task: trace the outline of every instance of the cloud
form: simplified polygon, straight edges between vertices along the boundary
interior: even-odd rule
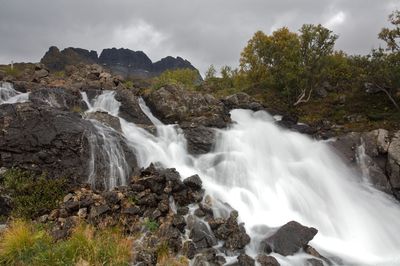
[[[338,35],[337,48],[350,53],[368,53],[372,47],[376,47],[380,44],[376,36],[381,28],[388,25],[387,18],[388,14],[395,9],[400,9],[399,0],[319,0],[274,1],[270,0],[171,0],[167,1],[151,0],[142,1],[136,0],[87,0],[83,1],[73,0],[0,0],[0,59],[3,64],[12,61],[38,61],[50,45],[56,45],[60,48],[72,46],[96,50],[100,53],[103,48],[122,47],[134,50],[142,50],[154,61],[169,55],[185,57],[203,72],[213,63],[218,68],[223,65],[237,66],[242,49],[257,29],[268,33],[282,26],[287,26],[293,31],[297,31],[303,23],[323,24],[328,26]]]

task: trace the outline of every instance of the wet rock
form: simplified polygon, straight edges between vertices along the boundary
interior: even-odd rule
[[[118,204],[120,201],[120,199],[117,192],[115,191],[106,191],[108,192],[103,192],[102,195],[108,204],[113,205]]]
[[[215,230],[214,229],[215,234],[218,239],[225,240],[224,247],[231,251],[242,249],[250,242],[250,237],[246,233],[245,228],[241,225],[238,224],[237,219],[238,215],[237,211],[232,211],[229,217],[226,222],[221,225]]]
[[[217,253],[215,249],[213,248],[209,248],[201,251],[201,253],[197,254],[193,261],[193,266],[217,266],[222,265],[223,261],[220,260],[219,256],[216,255]]]
[[[259,252],[263,253],[268,254],[272,252],[272,248],[266,239],[265,239],[260,242]]]
[[[324,265],[323,261],[322,261],[318,259],[313,258],[311,259],[307,259],[306,263],[308,263],[305,265],[310,266],[324,266]]]
[[[190,209],[186,206],[184,207],[179,207],[177,210],[177,214],[180,215],[184,215],[188,214],[189,210]]]
[[[82,101],[80,93],[78,91],[68,90],[61,88],[42,88],[34,90],[30,93],[29,98],[30,101],[36,104],[41,104],[48,105],[54,108],[62,109],[63,110],[77,112],[81,111],[82,112],[87,109],[86,104]]]
[[[195,190],[200,190],[202,187],[202,183],[201,179],[198,175],[194,175],[185,179],[183,182],[185,185]]]
[[[47,172],[48,176],[54,178],[62,177],[67,178],[70,183],[86,182],[89,174],[88,169],[91,157],[90,152],[90,139],[99,134],[97,130],[90,121],[82,119],[79,115],[50,107],[46,105],[38,105],[28,102],[16,104],[0,106],[0,130],[2,133],[2,138],[0,138],[0,145],[2,148],[0,152],[0,160],[3,167],[17,167],[37,173]],[[121,144],[124,154],[129,166],[133,168],[136,164],[136,160],[133,153],[127,146],[122,136],[116,134],[114,135],[116,142]],[[108,168],[99,168],[96,175],[100,177],[107,175]],[[101,157],[96,162],[96,167],[102,165]]]
[[[179,215],[174,215],[173,220],[173,225],[179,230],[183,233],[185,231],[186,223],[185,218],[183,216]]]
[[[280,266],[279,262],[272,256],[268,256],[264,254],[260,254],[262,255],[258,255],[257,260],[260,264],[262,266]]]
[[[93,119],[98,121],[110,127],[119,132],[122,132],[121,126],[119,118],[113,116],[108,114],[107,112],[94,112],[86,114],[86,118],[89,119]]]
[[[214,145],[215,141],[216,134],[215,129],[207,127],[201,126],[195,127],[186,127],[182,128],[182,129],[187,140],[188,152],[195,155],[207,153],[211,151]]]
[[[242,254],[237,257],[238,261],[238,264],[241,266],[254,266],[255,264],[255,260],[249,256],[245,254]]]
[[[267,237],[267,241],[271,246],[273,251],[282,255],[287,256],[292,255],[308,244],[308,242],[312,240],[315,235],[317,234],[318,230],[312,227],[306,227],[294,221],[292,221],[280,227],[275,234],[268,238]]]
[[[140,126],[145,125],[152,125],[152,123],[149,119],[143,112],[139,104],[139,97],[135,94],[133,90],[127,89],[118,89],[114,98],[118,101],[122,103],[119,110],[119,116],[128,121]]]
[[[193,241],[189,240],[187,241],[185,241],[183,245],[183,254],[189,259],[193,259],[196,254],[196,246]]]
[[[211,247],[217,244],[217,241],[213,234],[208,228],[205,223],[197,219],[196,219],[192,228],[189,236],[195,244],[196,245],[196,249],[202,249]]]

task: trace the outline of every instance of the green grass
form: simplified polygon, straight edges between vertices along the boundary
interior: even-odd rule
[[[157,223],[158,222],[152,219],[147,218],[144,220],[144,224],[143,224],[147,230],[151,231],[149,232],[154,232],[159,228],[159,224]]]
[[[95,230],[92,226],[84,224],[77,226],[70,237],[64,241],[55,242],[47,232],[31,223],[19,220],[13,222],[10,226],[0,238],[0,265],[31,265],[35,266],[44,265],[96,265],[109,265],[122,266],[130,264],[132,247],[132,240],[122,234],[120,230],[110,229]]]
[[[12,202],[12,216],[15,217],[25,218],[29,219],[37,217],[57,207],[58,201],[61,200],[66,188],[66,180],[62,178],[54,179],[50,179],[43,175],[37,177],[32,173],[15,168],[7,170],[2,181],[2,185],[4,188],[6,194],[10,195]]]

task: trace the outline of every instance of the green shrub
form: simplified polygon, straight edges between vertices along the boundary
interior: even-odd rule
[[[34,218],[57,207],[57,203],[62,197],[66,188],[66,180],[62,178],[56,179],[48,179],[44,174],[38,177],[30,172],[14,168],[6,171],[4,175],[3,186],[6,193],[9,194],[12,200],[12,216],[26,218]]]

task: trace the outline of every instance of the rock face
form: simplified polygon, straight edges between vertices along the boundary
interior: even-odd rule
[[[187,91],[176,86],[165,86],[144,96],[144,99],[154,115],[164,123],[169,124],[173,124],[178,123],[182,129],[188,142],[188,150],[193,154],[198,154],[205,153],[211,150],[215,139],[215,130],[212,128],[222,128],[227,126],[230,121],[229,113],[223,103],[210,95]]]
[[[64,177],[69,179],[71,183],[82,182],[87,182],[90,159],[90,138],[99,134],[90,121],[82,119],[79,114],[64,111],[60,109],[55,109],[48,105],[38,105],[34,103],[20,103],[22,104],[7,105],[0,105],[0,129],[1,133],[0,142],[0,167],[4,166],[8,168],[15,166],[36,172],[47,172],[48,176],[52,178]],[[135,156],[126,148],[124,151],[132,171],[136,164]],[[122,137],[119,141],[123,147],[124,145]],[[98,175],[105,175],[103,172]]]
[[[200,93],[192,92],[183,89],[176,86],[168,85],[150,93],[144,97],[145,101],[152,111],[162,122],[170,124],[178,123],[182,126],[185,127],[193,125],[196,126],[200,125],[208,127],[214,127],[221,128],[225,127],[230,120],[229,116],[223,104],[212,96],[208,94],[204,95]]]
[[[279,228],[277,232],[266,240],[271,246],[273,251],[282,255],[285,256],[293,255],[308,244],[318,232],[316,228],[310,227],[306,227],[294,221],[292,221]]]
[[[393,189],[395,190],[395,194],[400,197],[400,131],[399,131],[394,134],[394,136],[391,141],[387,151],[388,153],[388,159],[387,166],[389,175],[389,179]]]
[[[72,65],[77,65],[81,63],[86,64],[98,64],[102,65],[111,71],[112,73],[123,76],[125,78],[147,78],[155,76],[167,70],[180,69],[187,68],[197,70],[190,62],[179,57],[175,58],[170,56],[164,58],[157,62],[153,63],[146,54],[141,51],[134,51],[127,49],[120,48],[120,49],[113,48],[109,49],[104,49],[98,58],[97,51],[90,51],[79,48],[67,48],[61,51],[56,47],[52,45],[40,61],[52,71],[56,71],[67,70],[66,67]]]
[[[396,171],[395,164],[399,162],[396,158],[396,151],[398,151],[396,134],[391,139],[389,132],[383,129],[379,129],[368,132],[362,133],[353,132],[337,138],[334,142],[328,142],[334,147],[345,162],[357,170],[361,174],[367,175],[371,183],[377,188],[388,193],[393,193],[398,199],[397,191],[400,191],[400,184],[396,182],[395,174],[393,175]]]

